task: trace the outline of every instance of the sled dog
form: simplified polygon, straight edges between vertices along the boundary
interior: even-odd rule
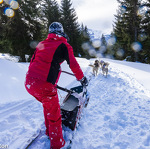
[[[102,67],[105,62],[102,60],[99,62],[100,64],[101,69]]]
[[[93,67],[93,72],[94,76],[97,76],[99,71],[100,66],[100,62],[97,60],[96,59],[93,65],[91,63],[89,66]]]
[[[103,62],[102,65],[102,74],[106,76],[107,78],[108,73],[108,69],[109,63],[107,62]]]

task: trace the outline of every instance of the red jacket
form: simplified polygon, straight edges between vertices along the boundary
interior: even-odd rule
[[[50,33],[47,38],[47,39],[43,41],[38,44],[34,53],[31,60],[27,74],[27,76],[38,78],[42,80],[47,81],[53,84],[57,84],[60,72],[61,72],[60,65],[64,60],[66,60],[70,68],[74,74],[76,76],[77,80],[81,80],[83,77],[84,76],[82,71],[74,56],[72,47],[68,44],[66,38],[56,34]]]

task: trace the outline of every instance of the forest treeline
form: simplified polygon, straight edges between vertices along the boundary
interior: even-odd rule
[[[69,36],[70,40],[69,42],[73,47],[75,56],[86,57],[84,58],[97,57],[108,57],[121,60],[136,61],[146,63],[150,63],[150,0],[117,0],[119,6],[116,14],[115,15],[115,20],[116,21],[112,22],[113,27],[113,31],[107,37],[102,34],[99,46],[92,46],[95,41],[91,41],[90,36],[88,32],[88,27],[78,23],[78,18],[74,8],[73,8],[71,0],[61,0],[61,4],[59,6],[56,0],[18,0],[19,5],[19,9],[15,9],[15,15],[12,17],[8,17],[4,12],[8,4],[4,3],[0,4],[0,51],[6,53],[11,53],[9,54],[20,56],[20,61],[27,61],[25,55],[32,55],[38,42],[45,39],[48,33],[48,28],[51,23],[55,21],[62,23],[66,34]],[[92,52],[94,48],[95,52]],[[28,61],[31,59],[29,57]]]
[[[83,42],[88,42],[90,39],[88,32],[87,27],[83,25],[79,25],[77,16],[75,10],[72,6],[72,4],[71,0],[62,0],[60,5],[59,6],[56,0],[18,0],[19,5],[19,9],[15,10],[15,15],[11,17],[8,17],[5,13],[5,9],[9,6],[7,3],[3,2],[0,6],[0,51],[5,53],[9,53],[13,55],[16,55],[20,57],[20,61],[24,61],[23,62],[27,61],[26,56],[26,55],[30,55],[29,61],[31,57],[34,52],[35,48],[39,41],[46,39],[48,32],[49,25],[53,22],[61,22],[63,25],[65,33],[69,36],[70,39],[69,42],[72,46],[74,50],[74,55],[77,56],[88,57],[88,53],[83,50],[81,46]]]
[[[112,53],[116,59],[125,59],[131,61],[136,61],[146,63],[150,63],[150,0],[117,0],[119,4],[119,7],[116,15],[115,16],[114,28],[113,33],[116,38],[116,42],[115,44],[111,50]]]

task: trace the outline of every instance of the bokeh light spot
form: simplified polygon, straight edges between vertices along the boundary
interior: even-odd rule
[[[101,46],[99,50],[101,54],[102,52],[102,54],[105,53],[107,48],[105,47],[107,46]]]
[[[35,49],[38,44],[38,42],[36,41],[31,41],[30,43],[30,47],[33,49]]]
[[[19,8],[19,3],[16,1],[12,0],[10,3],[10,7],[15,10]]]
[[[99,58],[103,57],[103,54],[100,52],[96,52],[96,57]]]
[[[86,50],[90,49],[90,44],[88,42],[84,42],[86,43],[83,43],[81,47],[84,49],[82,50]]]
[[[8,6],[10,1],[10,0],[4,0],[4,1]]]
[[[0,4],[4,3],[3,2],[3,0],[0,0]]]
[[[116,43],[116,39],[115,36],[113,36],[109,38],[107,42],[108,46],[112,46]]]
[[[6,8],[4,11],[5,15],[7,15],[9,17],[13,17],[15,13],[13,12],[15,11],[10,8]]]
[[[96,52],[94,48],[90,48],[92,49],[89,49],[89,55],[95,57],[97,53]]]
[[[94,48],[99,48],[101,44],[100,39],[96,39],[92,41],[92,44]]]
[[[141,43],[137,42],[133,42],[131,45],[131,47],[135,52],[139,52],[141,49],[142,51],[142,47]]]
[[[124,50],[122,49],[118,49],[117,54],[116,52],[117,56],[122,57],[124,56]]]
[[[43,50],[45,48],[44,45],[45,44],[40,43],[36,46],[39,50]]]

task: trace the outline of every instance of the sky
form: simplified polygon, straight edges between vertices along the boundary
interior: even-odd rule
[[[76,9],[75,10],[77,14],[78,18],[78,21],[81,25],[82,23],[85,25],[90,29],[95,30],[97,30],[103,33],[104,34],[110,34],[113,28],[112,24],[115,19],[114,15],[117,14],[118,4],[117,0],[72,0],[72,7]],[[61,0],[57,0],[59,5]]]

